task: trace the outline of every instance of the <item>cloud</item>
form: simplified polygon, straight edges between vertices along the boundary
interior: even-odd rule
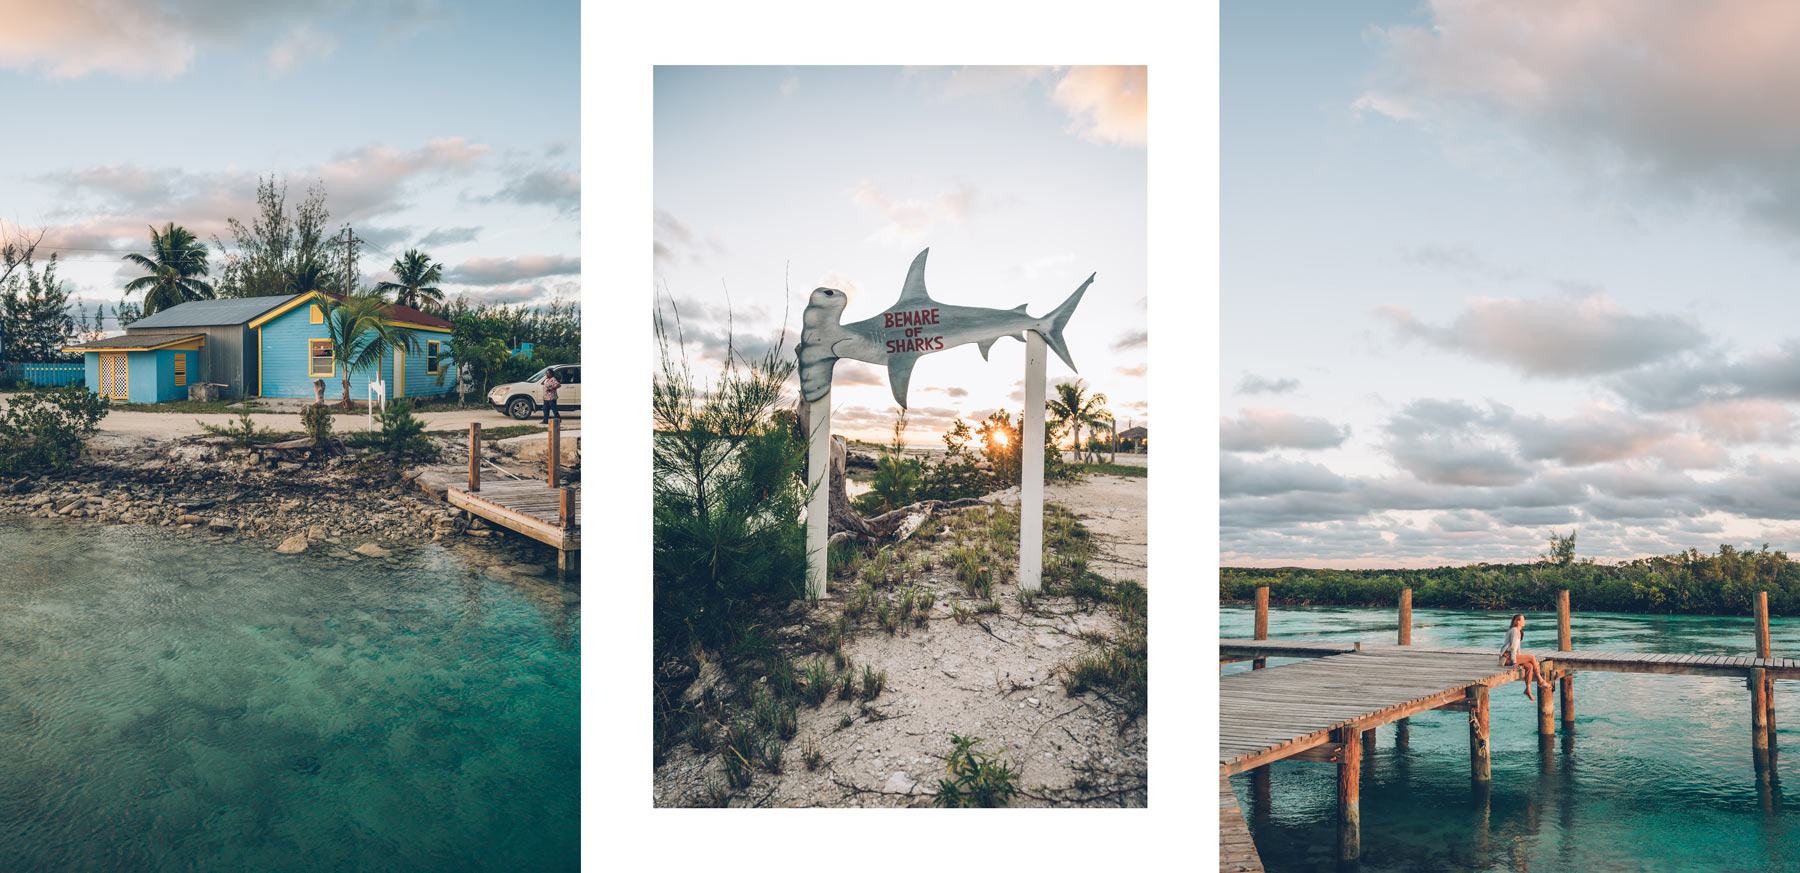
[[[1296,492],[1339,493],[1347,490],[1347,482],[1343,477],[1317,463],[1276,460],[1264,461],[1247,461],[1240,456],[1226,452],[1220,455],[1220,494],[1224,497],[1247,496],[1266,496]]]
[[[1759,398],[1791,401],[1800,399],[1800,341],[1790,340],[1776,348],[1757,352],[1732,360],[1719,353],[1698,353],[1621,374],[1607,385],[1640,410],[1661,411],[1693,407],[1724,400]]]
[[[800,82],[798,76],[794,75],[789,75],[783,79],[779,87],[780,94],[784,97],[791,97],[799,87]]]
[[[312,27],[329,20],[337,29],[374,28],[406,36],[443,17],[436,0],[371,0],[354,4],[341,0],[291,0],[281,3],[222,3],[215,0],[84,0],[80,2],[9,4],[0,33],[0,69],[36,70],[54,79],[70,79],[104,73],[133,78],[172,78],[189,70],[202,51],[266,45],[266,58],[272,72],[279,74],[306,60],[328,53],[337,39]]]
[[[1054,101],[1070,114],[1072,131],[1093,142],[1143,146],[1147,141],[1147,68],[1142,66],[1086,66],[1071,68],[1057,84],[1053,92]]]
[[[1481,486],[1517,485],[1530,478],[1532,472],[1492,435],[1491,425],[1504,423],[1511,415],[1502,408],[1485,413],[1459,400],[1445,401],[1427,399],[1412,402],[1385,424],[1386,448],[1397,465],[1423,482],[1446,485]]]
[[[1673,315],[1633,315],[1602,294],[1577,298],[1474,298],[1449,325],[1439,326],[1422,322],[1406,307],[1389,305],[1378,308],[1377,315],[1390,321],[1401,339],[1418,339],[1451,352],[1510,366],[1529,376],[1564,377],[1607,374],[1654,362],[1702,345],[1707,338],[1693,322]]]
[[[503,258],[471,258],[445,272],[445,282],[478,285],[496,285],[552,276],[580,274],[580,258],[563,255],[523,255]]]
[[[336,39],[329,35],[317,31],[307,24],[299,24],[269,47],[266,57],[270,73],[279,77],[302,64],[327,58],[334,52],[338,44]]]
[[[484,198],[486,202],[509,202],[518,204],[547,206],[563,214],[572,214],[580,211],[581,180],[579,171],[545,168],[515,169],[516,175],[494,194]]]
[[[1146,375],[1148,369],[1147,365],[1128,366],[1117,366],[1115,370],[1125,376],[1141,378]]]
[[[1120,337],[1112,346],[1113,351],[1121,351],[1130,349],[1147,347],[1148,335],[1146,330],[1137,330],[1128,332]]]
[[[870,182],[862,181],[852,193],[852,202],[856,205],[875,212],[886,222],[871,235],[869,239],[884,241],[910,241],[924,236],[940,222],[958,222],[966,218],[976,207],[978,195],[974,188],[966,184],[958,184],[928,199],[895,199]]]
[[[1800,66],[1793,47],[1800,43],[1800,5],[1739,0],[1709,3],[1531,0],[1527,2],[1432,2],[1430,26],[1377,28],[1373,33],[1385,57],[1380,84],[1357,99],[1355,108],[1457,134],[1495,122],[1535,147],[1562,157],[1582,177],[1678,199],[1721,198],[1733,203],[1750,220],[1789,237],[1800,235],[1800,181],[1791,170],[1800,158],[1800,114],[1793,111],[1792,96],[1800,91]]]
[[[1788,445],[1794,442],[1794,417],[1784,404],[1769,400],[1738,398],[1707,402],[1683,411],[1702,434],[1728,444],[1743,444],[1766,443]]]
[[[1291,378],[1270,379],[1254,374],[1246,373],[1241,380],[1236,391],[1245,394],[1257,394],[1261,393],[1276,394],[1291,393],[1297,390],[1300,385],[1298,380]]]
[[[1513,416],[1506,423],[1506,429],[1517,442],[1521,458],[1530,461],[1556,461],[1566,466],[1589,465],[1635,457],[1649,453],[1672,433],[1669,425],[1605,407],[1593,406],[1573,417],[1564,419]]]
[[[942,387],[934,386],[923,389],[926,391],[937,391],[945,393],[948,397],[956,399],[966,398],[969,393],[966,389],[959,387]]]
[[[1349,434],[1349,428],[1335,425],[1322,418],[1308,417],[1277,410],[1241,408],[1239,418],[1220,417],[1220,447],[1228,451],[1261,452],[1278,448],[1317,449],[1333,448],[1342,444]]]
[[[418,241],[421,246],[445,245],[451,245],[475,241],[479,236],[483,228],[479,226],[458,226],[436,228]]]
[[[558,301],[574,301],[579,303],[580,293],[580,284],[578,280],[564,280],[566,281],[525,283],[487,287],[477,290],[463,290],[446,294],[447,298],[462,297],[473,305],[491,304],[533,306]]]
[[[1499,267],[1490,263],[1469,247],[1437,244],[1427,244],[1408,249],[1402,253],[1403,260],[1413,264],[1470,277],[1510,281],[1520,278],[1523,274],[1517,270]]]

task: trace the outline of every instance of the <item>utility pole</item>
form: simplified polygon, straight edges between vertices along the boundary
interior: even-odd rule
[[[346,298],[354,293],[353,279],[355,256],[355,244],[362,241],[355,237],[353,229],[350,225],[346,224],[344,232],[345,259],[343,288]]]

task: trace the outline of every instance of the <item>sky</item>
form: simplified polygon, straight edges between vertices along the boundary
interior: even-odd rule
[[[290,207],[322,181],[333,233],[347,220],[366,243],[359,263],[368,283],[388,278],[385,267],[413,245],[445,265],[447,294],[481,302],[534,304],[577,297],[580,286],[579,6],[574,0],[497,5],[445,0],[301,0],[247,4],[229,0],[90,0],[77,4],[0,0],[0,92],[13,96],[4,162],[0,160],[0,226],[8,234],[47,232],[38,259],[54,251],[74,299],[90,309],[119,302],[125,283],[142,272],[121,262],[122,252],[147,250],[150,226],[176,222],[210,244],[215,236],[230,242],[226,219],[253,220],[258,177],[285,179]]]
[[[1576,531],[1579,556],[1613,560],[1721,545],[1800,549],[1800,471],[1794,418],[1800,397],[1800,166],[1800,5],[1784,2],[1640,2],[1633,0],[1463,2],[1227,3],[1221,19],[1221,560],[1231,566],[1411,567],[1535,558],[1552,532]]]
[[[753,357],[782,340],[790,357],[807,296],[818,286],[847,293],[846,324],[878,314],[895,302],[913,257],[929,247],[926,285],[935,301],[1045,314],[1097,273],[1064,333],[1077,373],[1050,355],[1048,383],[1077,379],[1105,395],[1120,429],[1147,422],[1147,75],[1144,68],[983,67],[979,68],[659,67],[654,76],[655,301],[672,325],[678,312],[687,355],[702,381],[716,377],[728,345]],[[906,443],[932,446],[957,417],[974,422],[1003,407],[1016,415],[1023,407],[1024,344],[1004,338],[984,362],[973,344],[923,356],[912,373]],[[833,431],[847,437],[887,442],[898,411],[883,369],[841,360],[833,381]]]

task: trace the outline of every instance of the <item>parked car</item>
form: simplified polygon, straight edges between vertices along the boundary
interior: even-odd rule
[[[488,397],[493,408],[515,419],[524,420],[535,414],[539,407],[542,394],[541,384],[546,374],[554,372],[561,386],[558,392],[558,405],[560,410],[578,410],[580,406],[580,364],[549,366],[523,381],[499,385],[490,390]]]

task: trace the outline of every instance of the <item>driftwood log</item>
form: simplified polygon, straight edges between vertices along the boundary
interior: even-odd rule
[[[947,509],[981,504],[980,499],[968,498],[952,501],[929,500],[917,502],[869,519],[865,518],[852,507],[846,491],[847,440],[834,434],[831,438],[829,489],[829,542],[836,543],[848,540],[875,541],[885,544],[903,541],[915,532],[935,513]],[[803,402],[799,406],[797,421],[802,435],[810,434],[809,405]]]

